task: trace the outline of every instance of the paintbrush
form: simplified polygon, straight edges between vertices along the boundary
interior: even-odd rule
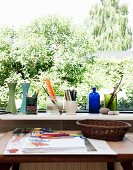
[[[61,115],[62,111],[60,111],[56,102],[56,100],[53,100],[50,96],[46,89],[42,86],[42,87],[47,94],[49,98],[50,98],[52,102],[56,107]]]

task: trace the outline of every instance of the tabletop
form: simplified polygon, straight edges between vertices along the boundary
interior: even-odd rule
[[[118,161],[122,161],[126,159],[127,160],[125,161],[130,160],[128,161],[133,160],[133,133],[127,133],[125,137],[124,137],[122,141],[112,142],[107,142],[111,148],[116,154],[117,155],[109,155],[104,154],[102,159],[102,154],[99,159],[99,161],[103,161],[104,162],[110,160],[115,161],[113,160],[120,162]],[[13,159],[15,160],[11,160],[14,162],[20,159],[21,159],[22,162],[34,162],[39,161],[37,157],[39,157],[39,155],[35,156],[36,155],[31,156],[33,155],[28,156],[28,158],[27,160],[27,155],[23,155],[17,156],[14,155],[15,158],[16,156],[16,159],[12,158],[12,156],[4,156],[3,154],[5,150],[5,148],[12,135],[12,132],[9,132],[1,134],[0,139],[0,162],[4,161],[9,162],[7,161]],[[61,157],[60,160],[61,161],[66,161],[66,159],[69,160],[70,162],[75,161],[77,160],[75,159],[81,155],[76,156],[78,155],[66,155],[67,158],[64,157],[66,156]],[[95,157],[97,157],[99,156],[97,155],[92,156],[88,155],[88,159],[87,156],[82,156],[80,157],[84,157],[80,160],[85,161],[90,159],[89,157],[93,157],[91,160],[91,161],[95,161]],[[54,161],[58,161],[58,157],[60,157],[60,155],[56,156],[55,160],[54,158],[54,154],[53,157]],[[78,131],[64,131],[70,133],[74,133]],[[51,158],[51,155],[45,155],[45,157],[48,156],[48,157],[50,156]],[[43,158],[40,160],[44,159],[45,162],[45,158]],[[79,161],[79,157],[78,159],[77,161]],[[29,159],[29,157],[30,157],[32,158]],[[41,157],[43,156],[41,155],[40,155]],[[50,162],[51,160],[51,159],[49,160]],[[67,157],[72,157],[70,158]],[[46,160],[48,161],[48,159]],[[97,161],[97,158],[96,159]]]
[[[42,155],[37,155],[31,154],[33,155],[28,154],[20,155],[4,155],[4,153],[6,146],[12,135],[12,132],[9,132],[2,134],[0,138],[0,164],[3,165],[13,163],[22,163],[41,162],[79,162],[80,159],[80,162],[120,162],[124,163],[125,168],[123,169],[125,170],[127,169],[127,165],[131,167],[128,167],[128,170],[132,170],[133,166],[132,168],[131,162],[133,162],[133,133],[130,133],[126,135],[122,141],[114,142],[107,142],[110,147],[116,154],[116,155],[109,154],[99,155],[94,155],[74,154],[67,154],[62,156],[62,154],[57,154],[52,155],[48,154]],[[73,131],[66,131],[70,133],[72,132],[73,134]]]

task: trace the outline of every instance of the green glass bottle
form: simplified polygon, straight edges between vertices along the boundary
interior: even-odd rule
[[[117,97],[116,94],[113,98],[113,100],[110,100],[112,95],[113,94],[104,94],[104,106],[105,108],[109,108],[110,110],[115,111],[117,110]]]
[[[9,88],[9,97],[7,106],[6,111],[16,113],[17,111],[15,100],[15,90],[17,83],[11,82],[9,83],[7,83]]]

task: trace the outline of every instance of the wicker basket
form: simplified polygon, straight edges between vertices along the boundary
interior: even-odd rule
[[[83,136],[90,138],[103,140],[110,141],[118,141],[122,140],[124,136],[128,130],[131,126],[131,124],[122,121],[106,120],[92,120],[86,119],[84,120],[80,120],[75,123],[78,125],[82,132]]]

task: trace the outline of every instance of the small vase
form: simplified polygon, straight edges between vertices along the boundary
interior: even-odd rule
[[[26,113],[26,94],[28,94],[29,86],[30,88],[30,83],[21,83],[22,89],[22,94],[23,94],[21,107],[20,108],[20,112],[22,113]]]
[[[89,95],[89,103],[88,101],[89,105],[89,113],[94,113],[92,114],[96,113],[99,113],[100,107],[100,96],[98,92],[96,91],[96,87],[94,87],[93,86],[92,91]]]
[[[113,100],[112,100],[110,104],[109,103],[110,99],[112,94],[104,94],[104,107],[107,108],[108,108],[112,111],[116,111],[117,109],[117,96],[115,96]]]
[[[11,112],[16,113],[17,111],[15,100],[15,90],[17,83],[13,83],[9,82],[11,83],[7,83],[9,88],[9,97],[6,111],[9,112]]]

